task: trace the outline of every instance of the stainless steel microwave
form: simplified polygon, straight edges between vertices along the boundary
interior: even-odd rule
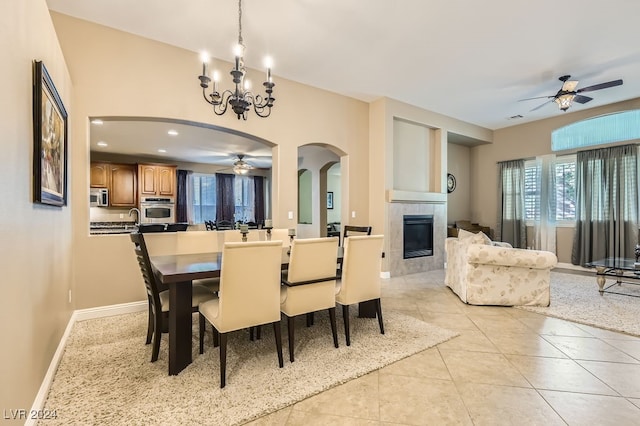
[[[100,188],[90,188],[90,197],[89,199],[91,207],[107,207],[109,204],[109,198],[108,189]]]

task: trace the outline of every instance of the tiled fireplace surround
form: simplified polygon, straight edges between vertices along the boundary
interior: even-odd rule
[[[388,263],[390,276],[397,276],[440,269],[444,268],[445,255],[444,250],[446,235],[446,203],[429,203],[413,202],[409,203],[399,202],[387,202],[389,240],[389,246]],[[403,215],[433,215],[433,256],[429,256],[410,259],[403,259]]]

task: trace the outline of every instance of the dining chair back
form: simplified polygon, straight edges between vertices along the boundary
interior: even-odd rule
[[[215,225],[217,230],[229,230],[233,229],[233,224],[231,221],[225,220],[218,220],[220,221],[216,221]]]
[[[345,225],[343,232],[343,245],[345,244],[344,240],[349,236],[358,235],[371,235],[372,230],[372,226],[359,226]]]
[[[200,351],[203,352],[203,339],[206,319],[214,326],[214,344],[219,340],[220,350],[220,378],[221,388],[226,386],[226,360],[227,334],[234,331],[270,323],[273,325],[280,369],[283,367],[280,319],[280,279],[282,248],[278,242],[259,241],[261,242],[233,242],[224,244],[221,269],[219,298],[200,305]]]
[[[205,230],[210,231],[217,229],[213,221],[209,220],[206,220],[204,221],[205,225]]]
[[[281,310],[287,318],[288,326],[290,361],[294,362],[294,317],[303,314],[307,314],[307,324],[311,325],[313,321],[312,313],[325,309],[329,310],[334,346],[338,347],[335,319],[335,302],[336,270],[338,243],[338,237],[322,238],[299,239],[292,242],[287,278],[283,280],[284,285],[281,289]]]
[[[189,231],[177,234],[175,254],[208,253],[222,251],[223,239],[221,233],[204,231]]]
[[[224,243],[231,242],[242,242],[242,233],[238,230],[227,230],[219,233],[222,234]],[[247,242],[252,242],[256,241],[265,240],[260,238],[260,233],[263,231],[255,230],[250,230],[247,234]]]
[[[336,303],[342,305],[347,346],[350,346],[349,313],[349,305],[367,301],[374,301],[381,333],[384,335],[384,331],[380,299],[380,279],[383,239],[383,235],[374,235],[370,236],[353,236],[345,241],[342,268],[342,277],[338,284],[336,296]]]
[[[149,254],[143,233],[130,233],[130,238],[134,245],[135,255],[140,268],[148,298],[148,326],[146,344],[153,342],[151,361],[155,362],[158,358],[163,325],[163,317],[169,314],[169,291],[161,288],[151,266]],[[200,303],[213,299],[216,295],[208,289],[199,285],[192,286],[192,311],[195,311]]]
[[[290,243],[290,238],[288,234],[288,229],[284,228],[274,228],[272,229],[271,230],[271,241],[273,241],[277,240],[281,241],[283,246],[287,247]]]

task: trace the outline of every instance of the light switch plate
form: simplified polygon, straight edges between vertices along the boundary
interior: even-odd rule
[[[289,220],[293,219],[293,211],[289,211],[288,214],[288,219],[291,219]]]
[[[354,211],[352,211],[351,216],[352,218],[356,218],[356,212]]]

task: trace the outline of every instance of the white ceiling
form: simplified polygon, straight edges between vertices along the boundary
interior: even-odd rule
[[[625,80],[622,86],[586,93],[595,99],[584,105],[574,104],[569,112],[640,97],[640,24],[640,0],[564,0],[509,1],[503,0],[465,1],[404,0],[400,1],[366,0],[244,0],[243,5],[243,35],[246,46],[245,62],[248,67],[263,69],[262,56],[271,55],[274,61],[274,81],[281,77],[367,101],[385,96],[491,129],[495,129],[563,114],[553,102],[531,113],[545,99],[517,102],[521,99],[554,94],[562,87],[558,77],[567,74],[580,81],[578,88],[618,79]],[[158,1],[154,0],[47,0],[50,9],[194,51],[194,63],[202,49],[223,60],[232,60],[232,46],[237,42],[237,2],[233,0]],[[515,115],[523,115],[521,120],[509,120]],[[201,71],[194,65],[194,75]]]

